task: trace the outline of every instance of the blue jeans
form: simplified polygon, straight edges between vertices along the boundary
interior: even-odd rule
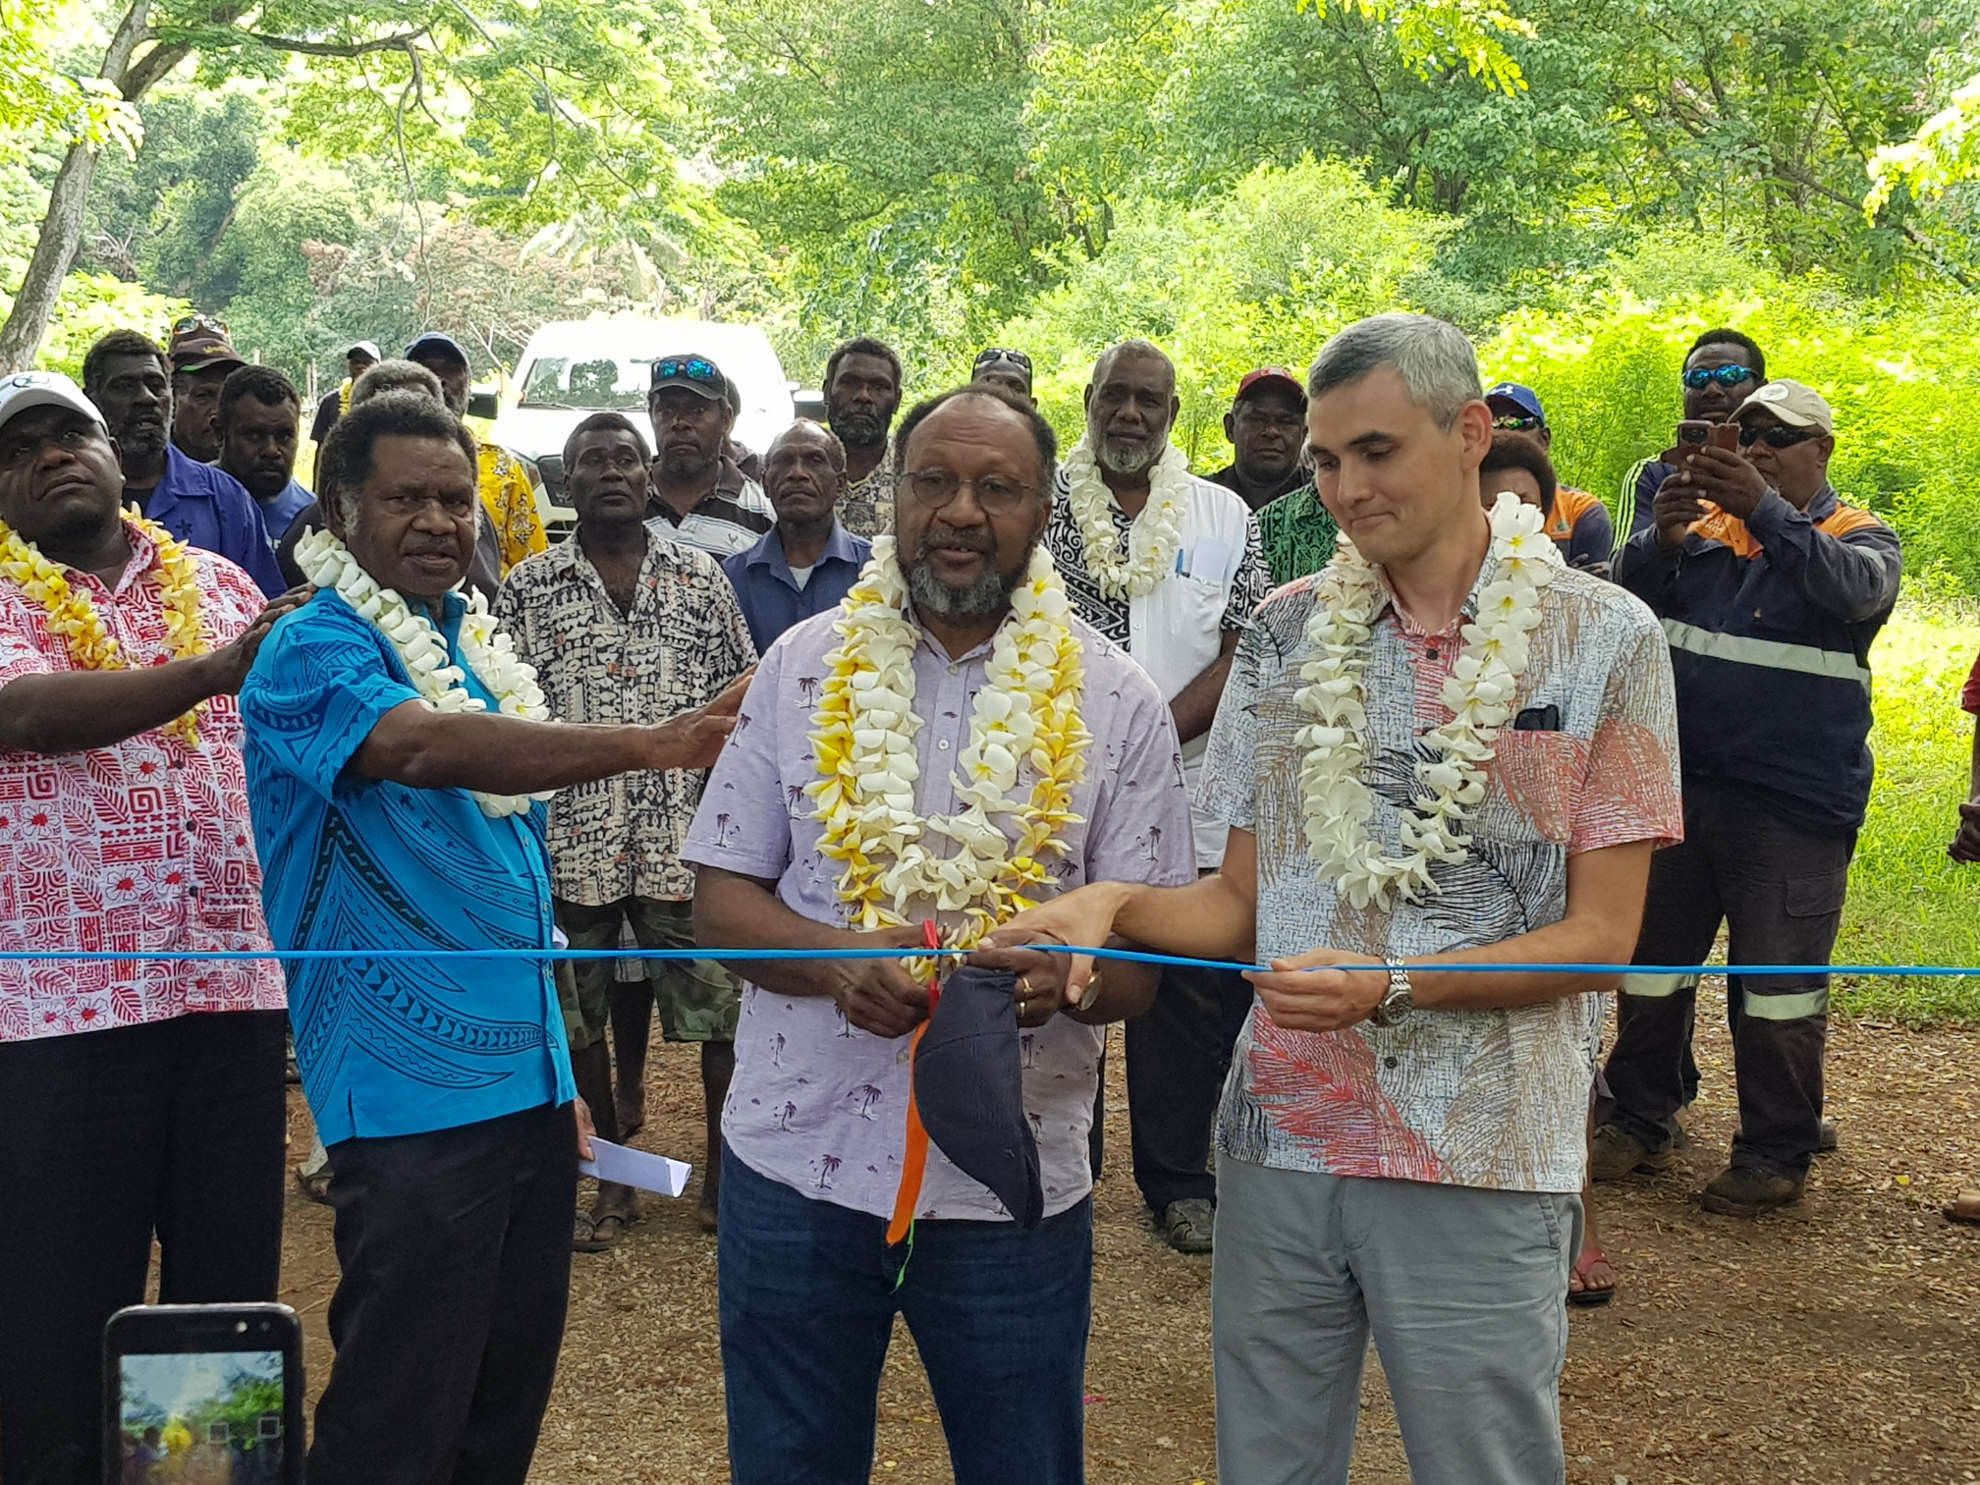
[[[1091,1305],[1092,1231],[1090,1198],[1026,1232],[1007,1222],[919,1221],[902,1283],[894,1285],[902,1254],[885,1247],[885,1219],[811,1198],[759,1174],[725,1149],[718,1236],[719,1308],[733,1485],[863,1485],[871,1477],[879,1380],[897,1312],[904,1316],[923,1361],[946,1435],[956,1485],[1083,1485],[1084,1371]]]

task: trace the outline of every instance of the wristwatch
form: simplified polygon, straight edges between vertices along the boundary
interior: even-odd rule
[[[1389,976],[1388,989],[1368,1018],[1373,1025],[1386,1028],[1393,1026],[1413,1010],[1413,992],[1407,970],[1391,962],[1387,967]]]

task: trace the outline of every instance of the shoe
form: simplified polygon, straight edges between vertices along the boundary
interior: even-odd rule
[[[1824,1118],[1820,1123],[1816,1153],[1821,1154],[1833,1153],[1839,1149],[1839,1130],[1835,1121]]]
[[[1191,1198],[1170,1203],[1162,1210],[1161,1223],[1170,1246],[1181,1254],[1208,1254],[1213,1249],[1214,1207],[1207,1199]]]
[[[1613,1124],[1605,1124],[1598,1127],[1591,1143],[1590,1178],[1596,1181],[1616,1181],[1638,1172],[1654,1173],[1669,1169],[1675,1162],[1675,1153],[1669,1149],[1653,1151],[1638,1137]]]
[[[1804,1181],[1751,1167],[1729,1167],[1712,1180],[1701,1193],[1700,1200],[1705,1209],[1719,1214],[1750,1218],[1799,1202],[1804,1194]]]

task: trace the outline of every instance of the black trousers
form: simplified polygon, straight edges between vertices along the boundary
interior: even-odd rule
[[[1164,965],[1153,1007],[1124,1026],[1132,1160],[1135,1180],[1149,1207],[1158,1217],[1168,1204],[1193,1197],[1215,1202],[1215,1177],[1210,1162],[1212,1128],[1234,1045],[1253,1001],[1252,988],[1237,972]]]
[[[150,1024],[0,1044],[0,1478],[8,1485],[100,1485],[102,1332],[114,1310],[143,1302],[154,1234],[162,1252],[161,1303],[270,1302],[277,1294],[282,1239],[285,1015],[282,1011],[190,1015]]]
[[[341,1277],[328,1317],[336,1358],[317,1412],[308,1468],[310,1485],[520,1485],[526,1478],[551,1389],[566,1317],[577,1178],[573,1106],[541,1107],[465,1126],[416,1135],[343,1140],[329,1149],[335,1174],[330,1191]]]
[[[1749,798],[1732,791],[1686,784],[1685,842],[1655,856],[1634,963],[1692,964],[1704,961],[1723,919],[1729,932],[1728,964],[1827,964],[1839,926],[1854,838],[1818,835],[1754,810]],[[1822,1109],[1829,976],[1744,976],[1730,973],[1727,998],[1740,1116],[1730,1163],[1797,1177],[1804,1175],[1817,1147]],[[1670,1143],[1673,1117],[1695,1088],[1696,1070],[1689,1065],[1696,979],[1688,976],[1631,975],[1618,999],[1618,1035],[1605,1067],[1616,1123],[1657,1151]]]

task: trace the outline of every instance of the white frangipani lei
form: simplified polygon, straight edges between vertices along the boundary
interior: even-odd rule
[[[293,551],[299,568],[315,586],[334,589],[357,613],[378,628],[399,655],[417,692],[436,710],[446,712],[486,711],[485,702],[465,690],[465,675],[450,659],[444,637],[425,612],[412,608],[396,590],[381,587],[328,529],[317,529],[300,540]],[[458,641],[462,659],[497,702],[501,714],[540,722],[552,719],[534,669],[516,657],[511,639],[498,628],[480,593],[468,593]],[[526,812],[534,801],[552,799],[554,790],[516,796],[472,791],[484,814],[497,817]]]
[[[973,701],[968,742],[957,761],[956,796],[966,807],[950,815],[918,813],[914,655],[920,638],[906,614],[909,593],[889,537],[876,538],[871,559],[842,605],[835,626],[842,643],[826,657],[830,666],[810,735],[820,776],[807,787],[824,830],[819,849],[841,867],[839,894],[854,926],[869,930],[910,921],[918,901],[969,914],[973,938],[1025,906],[1049,883],[1048,860],[1066,849],[1063,831],[1078,819],[1069,806],[1091,740],[1078,711],[1083,680],[1082,647],[1071,627],[1071,609],[1048,552],[1040,545],[1010,601],[1011,616],[994,635],[985,682]],[[1034,774],[1030,790],[1020,790],[1020,769],[1027,760]],[[957,843],[955,855],[941,855],[938,837]],[[997,817],[1009,817],[1017,829],[1011,839]]]
[[[1538,510],[1502,491],[1491,512],[1491,543],[1475,621],[1462,627],[1463,646],[1440,696],[1453,718],[1422,739],[1439,756],[1415,765],[1424,791],[1400,817],[1401,857],[1386,856],[1367,830],[1376,800],[1361,776],[1369,761],[1363,674],[1370,657],[1373,624],[1386,599],[1378,572],[1343,535],[1319,583],[1305,637],[1313,653],[1299,671],[1305,683],[1294,699],[1310,720],[1295,736],[1304,754],[1300,775],[1305,838],[1321,874],[1353,908],[1387,901],[1391,891],[1412,902],[1438,890],[1429,870],[1432,861],[1455,864],[1466,860],[1470,839],[1461,828],[1470,808],[1483,801],[1497,733],[1512,711],[1517,686],[1529,662],[1529,634],[1539,624],[1541,593],[1564,564]]]
[[[1172,444],[1166,443],[1160,456],[1148,472],[1150,487],[1146,504],[1133,520],[1124,546],[1112,518],[1117,503],[1101,475],[1089,435],[1081,440],[1064,460],[1068,499],[1081,535],[1084,565],[1105,597],[1143,597],[1172,571],[1181,540],[1181,523],[1191,491],[1186,457]]]

